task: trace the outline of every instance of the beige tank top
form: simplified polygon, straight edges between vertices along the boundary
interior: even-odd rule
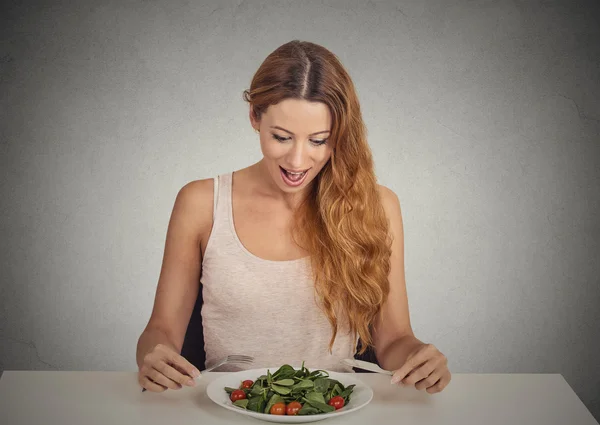
[[[278,367],[285,363],[299,367],[304,360],[306,367],[345,372],[352,372],[351,368],[341,363],[341,359],[354,357],[357,341],[345,328],[339,330],[331,354],[328,349],[331,336],[331,328],[326,316],[316,304],[309,258],[286,261],[275,261],[259,258],[246,249],[238,237],[234,226],[232,210],[232,173],[215,177],[213,228],[202,261],[201,288],[204,302],[202,310],[203,327],[205,343],[206,363],[209,367],[221,358],[230,354],[241,354],[253,356],[256,361],[251,365],[224,365],[214,371],[234,371],[252,368]]]

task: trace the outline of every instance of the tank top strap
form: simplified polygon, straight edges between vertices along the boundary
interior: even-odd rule
[[[213,221],[214,223],[216,217],[217,211],[218,200],[219,190],[219,178],[218,176],[214,178],[213,177],[214,182],[213,199]]]
[[[224,232],[228,233],[230,224],[231,205],[232,183],[232,173],[220,175],[214,178],[214,193],[213,197],[214,201],[213,206],[213,232],[220,236]]]

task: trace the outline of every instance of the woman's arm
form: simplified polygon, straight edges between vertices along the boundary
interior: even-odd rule
[[[382,307],[381,320],[376,320],[374,328],[374,348],[378,361],[383,369],[396,371],[393,381],[411,385],[415,384],[418,389],[427,389],[429,393],[441,391],[450,380],[446,357],[436,349],[433,345],[424,343],[415,337],[411,326],[405,278],[404,255],[404,236],[403,223],[400,203],[395,193],[387,188],[380,186],[380,191],[385,211],[389,221],[391,234],[393,238],[389,279],[390,289],[388,299]]]
[[[404,241],[403,224],[400,205],[398,198],[394,192],[384,186],[380,186],[381,199],[390,225],[390,231],[393,237],[391,259],[391,267],[389,275],[390,290],[387,302],[382,307],[382,320],[376,320],[374,328],[374,347],[377,358],[382,368],[389,370],[395,370],[402,366],[410,352],[423,343],[415,337],[411,326],[405,279],[404,256]]]
[[[167,347],[180,354],[188,323],[199,291],[202,258],[201,243],[212,227],[213,191],[213,179],[193,181],[184,186],[177,195],[169,223],[166,239],[162,265],[157,287],[154,304],[150,319],[137,344],[136,360],[139,367],[144,363],[144,357],[159,344]]]

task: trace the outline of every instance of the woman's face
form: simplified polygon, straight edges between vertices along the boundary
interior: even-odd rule
[[[288,193],[295,193],[305,189],[325,165],[332,155],[333,145],[327,140],[331,133],[331,115],[327,106],[320,102],[312,102],[296,99],[287,99],[273,106],[272,104],[262,116],[259,124],[250,113],[251,122],[254,128],[260,130],[260,142],[265,164],[270,176],[281,190]]]

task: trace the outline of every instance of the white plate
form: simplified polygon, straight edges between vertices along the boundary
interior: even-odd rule
[[[270,422],[287,423],[304,423],[320,421],[329,418],[338,417],[355,411],[367,405],[373,398],[373,390],[354,376],[356,374],[347,374],[328,371],[330,378],[337,380],[345,386],[355,384],[350,401],[347,405],[340,409],[330,413],[296,416],[274,415],[250,411],[234,406],[225,390],[225,387],[238,388],[243,380],[249,379],[255,381],[259,376],[268,374],[266,368],[229,373],[220,377],[209,383],[207,387],[207,395],[214,402],[220,406],[243,415],[249,416]],[[273,373],[279,369],[279,367],[268,368]],[[300,367],[293,366],[297,371]],[[311,371],[316,370],[311,368]]]

